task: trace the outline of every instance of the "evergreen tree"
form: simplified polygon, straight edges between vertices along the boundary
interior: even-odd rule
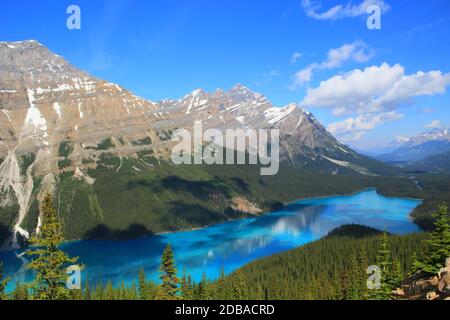
[[[181,282],[181,295],[183,299],[188,300],[192,299],[193,298],[192,281],[190,277],[191,276],[188,276],[185,269],[183,269],[183,274]]]
[[[127,290],[126,290],[124,281],[122,281],[121,286],[119,290],[119,300],[127,300],[128,296],[127,298]]]
[[[93,295],[93,300],[105,300],[104,293],[104,289],[102,285],[101,284],[97,284]]]
[[[434,226],[435,224],[435,230],[432,232],[430,240],[428,242],[428,248],[423,265],[423,270],[431,273],[435,273],[439,271],[444,266],[446,259],[450,257],[450,219],[448,215],[448,208],[446,204],[442,204],[439,209],[437,213],[432,216],[435,218]]]
[[[203,272],[201,281],[200,282],[198,286],[198,289],[197,296],[199,300],[206,300],[210,299],[208,289],[208,281],[206,275],[207,274]]]
[[[160,276],[162,283],[159,288],[158,293],[156,298],[159,300],[171,300],[176,299],[178,291],[178,285],[179,281],[177,277],[177,272],[175,264],[174,254],[169,243],[163,252],[160,270],[161,275]]]
[[[393,260],[392,267],[392,269],[390,281],[391,287],[391,291],[394,290],[399,287],[402,281],[403,281],[404,275],[403,276],[401,265],[399,260]]]
[[[353,250],[350,257],[350,266],[348,270],[348,274],[350,275],[350,279],[348,287],[345,298],[347,300],[357,300],[361,299],[361,290],[362,290],[360,282],[360,276],[362,272],[362,271],[359,265],[355,250],[354,252]]]
[[[233,299],[236,300],[245,300],[246,298],[246,289],[247,291],[246,283],[241,270],[239,269],[238,269],[235,274],[236,274],[236,278],[233,284]]]
[[[127,300],[136,300],[140,298],[140,294],[137,292],[136,285],[133,283],[127,292]]]
[[[216,289],[217,295],[217,299],[220,300],[224,300],[226,299],[225,280],[225,272],[223,267],[222,267],[220,272],[219,277],[217,281],[217,291]]]
[[[139,270],[138,279],[139,297],[141,300],[145,300],[149,299],[148,294],[146,279],[145,271],[143,267]]]
[[[392,285],[392,281],[391,281],[393,265],[392,264],[392,258],[391,251],[388,239],[388,235],[385,231],[380,241],[376,259],[376,263],[380,270],[380,277],[381,289],[374,289],[370,291],[370,295],[371,299],[382,300],[387,300],[391,298]]]
[[[65,273],[68,266],[77,262],[78,258],[71,258],[59,248],[64,239],[60,224],[55,210],[52,205],[51,197],[48,194],[45,198],[42,209],[42,225],[40,235],[30,241],[36,247],[27,251],[27,253],[32,259],[27,268],[35,271],[36,275],[32,286],[35,299],[42,300],[54,300],[69,299],[71,295],[70,291],[66,287],[66,282],[69,275]]]
[[[4,263],[0,262],[0,300],[2,300],[6,299],[5,292],[6,287],[9,280],[9,278],[3,279],[4,278],[3,271],[3,264]]]
[[[106,286],[105,291],[106,299],[109,300],[115,300],[116,298],[114,291],[113,285],[111,281],[108,281]]]
[[[362,244],[358,252],[358,273],[356,276],[357,282],[357,286],[359,289],[359,295],[358,299],[361,300],[365,300],[368,298],[367,275],[366,271],[369,265],[367,252],[364,246]]]
[[[84,300],[88,300],[88,301],[92,299],[91,295],[91,291],[88,279],[86,277],[84,292]]]
[[[424,265],[423,264],[420,260],[416,252],[417,251],[414,251],[411,258],[411,269],[409,274],[412,275],[413,275],[419,271],[421,271],[424,269]]]

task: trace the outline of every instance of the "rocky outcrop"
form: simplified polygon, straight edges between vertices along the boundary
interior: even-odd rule
[[[404,280],[400,288],[393,292],[393,296],[399,299],[418,300],[450,300],[450,258],[448,258],[446,262],[446,266],[440,270],[437,274],[432,274],[420,271]]]
[[[261,214],[263,211],[259,208],[257,204],[253,203],[252,203],[247,199],[244,197],[233,197],[231,201],[231,207],[233,210],[241,212],[250,214],[255,215]]]

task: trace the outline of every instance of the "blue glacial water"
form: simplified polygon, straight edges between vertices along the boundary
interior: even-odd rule
[[[197,230],[150,236],[134,240],[118,241],[75,241],[64,244],[63,249],[73,256],[77,256],[86,267],[82,274],[82,280],[88,278],[91,285],[109,280],[117,285],[123,281],[127,284],[136,281],[138,269],[144,267],[148,278],[156,281],[158,277],[159,260],[165,246],[169,242],[174,249],[178,270],[186,269],[196,281],[200,281],[203,271],[211,279],[217,278],[221,267],[228,273],[253,260],[288,250],[319,239],[335,228],[345,224],[356,223],[398,234],[404,234],[420,231],[408,216],[414,208],[420,204],[421,200],[382,197],[375,190],[369,189],[350,196],[337,196],[302,200],[291,203],[281,210],[257,217],[224,223]],[[4,262],[4,271],[12,278],[8,288],[10,291],[17,280],[22,281],[33,276],[23,268],[27,258],[19,251],[0,252],[0,260]]]

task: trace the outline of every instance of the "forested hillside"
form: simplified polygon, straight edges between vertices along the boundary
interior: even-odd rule
[[[413,211],[412,215],[416,223],[427,231],[432,227],[431,211],[444,201],[450,203],[450,176],[422,175],[413,179],[397,177],[366,176],[360,175],[332,175],[285,166],[281,167],[278,176],[260,176],[258,166],[239,165],[227,166],[175,166],[168,162],[143,154],[138,159],[122,158],[105,155],[98,161],[98,166],[78,175],[71,171],[62,174],[58,182],[55,197],[55,205],[62,222],[66,239],[82,239],[131,238],[153,233],[182,230],[249,216],[256,213],[234,210],[232,205],[233,199],[240,198],[249,204],[254,204],[263,212],[274,210],[291,201],[303,198],[353,193],[369,187],[374,187],[384,195],[424,199],[424,203]],[[17,208],[0,208],[0,217],[1,241],[4,241],[13,222]],[[37,194],[33,193],[31,197],[32,203],[23,224],[28,230],[34,230],[38,217]],[[415,184],[415,180],[419,181],[420,188]]]

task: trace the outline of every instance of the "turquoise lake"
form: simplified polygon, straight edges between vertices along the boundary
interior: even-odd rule
[[[420,200],[385,197],[377,194],[376,190],[369,189],[353,195],[300,200],[287,205],[281,210],[257,217],[223,223],[197,230],[150,236],[134,240],[118,241],[75,241],[64,244],[63,249],[71,255],[80,257],[80,262],[86,266],[82,274],[82,280],[88,278],[91,285],[109,280],[117,285],[123,281],[127,284],[136,281],[139,268],[144,267],[148,278],[157,281],[158,275],[159,259],[167,243],[171,244],[174,249],[178,270],[186,269],[196,281],[200,281],[203,271],[211,280],[217,277],[222,267],[228,273],[253,260],[291,249],[319,239],[335,228],[345,224],[356,223],[398,234],[404,234],[420,231],[409,216],[413,209],[421,204]],[[27,261],[20,251],[0,252],[0,259],[4,264],[4,270],[11,278],[8,289],[11,290],[17,280],[22,281],[33,276],[25,270],[24,265]]]

